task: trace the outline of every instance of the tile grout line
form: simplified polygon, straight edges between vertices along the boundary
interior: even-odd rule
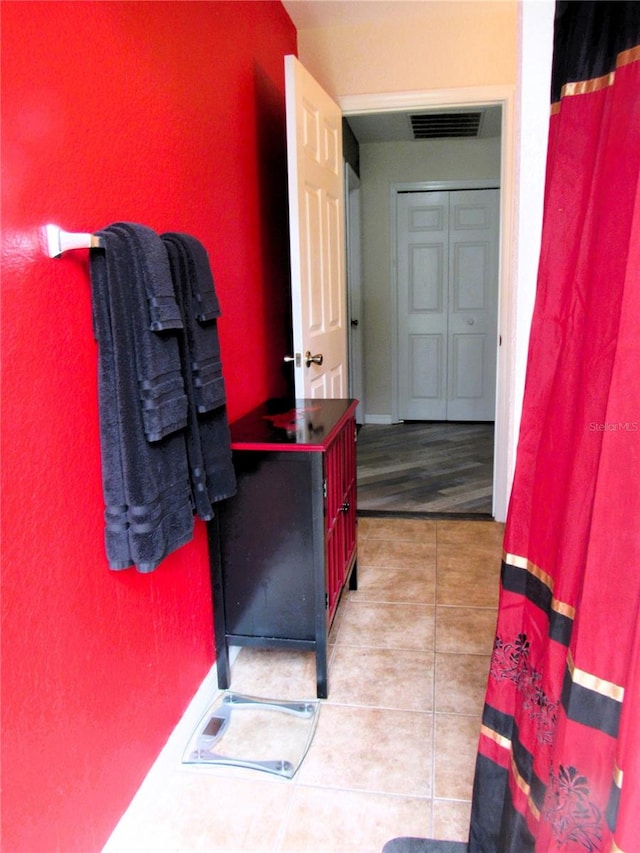
[[[432,697],[433,718],[432,725],[431,776],[431,836],[435,837],[435,811],[436,789],[436,722],[437,700],[436,692],[437,678],[437,620],[438,582],[438,568],[439,558],[438,551],[439,525],[436,520],[434,533],[435,541],[435,572],[434,595],[434,621],[433,644],[433,674]]]

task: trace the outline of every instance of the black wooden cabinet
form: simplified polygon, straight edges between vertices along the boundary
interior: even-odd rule
[[[344,585],[356,589],[356,400],[326,400],[306,399],[296,401],[295,408],[268,403],[231,425],[233,458],[238,482],[237,495],[218,505],[217,517],[208,524],[212,572],[218,683],[222,690],[230,686],[228,645],[245,645],[313,650],[316,656],[317,696],[328,697],[327,637]]]

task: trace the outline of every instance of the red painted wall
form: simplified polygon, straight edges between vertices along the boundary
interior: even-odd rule
[[[220,333],[231,419],[244,413],[265,398],[287,390],[281,363],[289,341],[283,54],[296,52],[296,31],[279,2],[7,2],[2,4],[2,716],[3,851],[99,851],[214,660],[212,622],[205,528],[198,522],[193,542],[169,557],[153,575],[108,571],[104,554],[96,385],[96,346],[92,334],[87,252],[78,251],[53,261],[43,255],[39,229],[50,221],[68,230],[92,231],[117,220],[137,221],[160,231],[170,229],[191,232],[208,247],[223,311]]]

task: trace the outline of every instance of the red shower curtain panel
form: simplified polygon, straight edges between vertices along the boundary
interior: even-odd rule
[[[640,851],[640,195],[640,2],[570,2],[556,4],[551,112],[542,243],[515,478],[505,533],[499,612],[477,760],[469,847],[472,853],[548,851]]]

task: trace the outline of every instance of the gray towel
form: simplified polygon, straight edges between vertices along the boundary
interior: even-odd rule
[[[194,506],[197,513],[203,520],[210,520],[214,514],[212,504],[236,494],[236,482],[230,447],[230,435],[225,404],[226,400],[217,327],[217,318],[220,312],[206,250],[194,237],[184,234],[169,233],[161,235],[168,253],[174,285],[175,296],[180,308],[184,329],[181,339],[182,370],[189,403],[189,416],[187,430],[187,448]]]
[[[216,320],[221,315],[207,253],[203,245],[191,235],[175,233],[167,233],[162,236],[169,253],[175,285],[178,268],[181,280],[176,291],[176,299],[182,298],[183,320],[187,325],[190,350],[190,370],[196,407],[199,413],[213,411],[226,401]],[[180,266],[176,266],[175,255],[180,254]]]
[[[149,441],[158,441],[167,435],[186,426],[187,418],[187,401],[181,369],[177,338],[171,332],[182,328],[182,320],[175,296],[166,252],[162,241],[153,230],[139,224],[119,222],[109,226],[108,231],[119,235],[127,249],[128,279],[137,283],[136,289],[130,288],[126,292],[130,299],[136,298],[136,312],[137,322],[133,324],[139,385],[138,389],[145,433]]]
[[[153,282],[147,278],[158,270],[148,259],[163,256],[155,249],[143,255],[141,236],[153,242],[150,235],[139,226],[116,224],[99,233],[104,248],[90,250],[90,259],[94,328],[99,348],[99,399],[103,487],[105,502],[105,543],[110,569],[123,569],[133,565],[141,572],[150,572],[170,553],[192,538],[194,524],[184,431],[171,430],[152,444],[145,435],[149,420],[144,416],[159,402],[160,412],[172,411],[171,406],[163,407],[164,400],[157,390],[166,388],[164,377],[180,371],[178,345],[173,333],[150,331],[150,327],[167,322],[175,325],[179,317],[174,308],[165,311],[171,300],[153,297]],[[146,380],[144,372],[148,370],[151,408],[142,409],[140,391]],[[162,431],[172,426],[171,418],[160,417],[156,422]],[[168,265],[166,257],[157,268],[166,276]],[[181,418],[186,422],[186,397]],[[168,292],[165,278],[159,291]]]

